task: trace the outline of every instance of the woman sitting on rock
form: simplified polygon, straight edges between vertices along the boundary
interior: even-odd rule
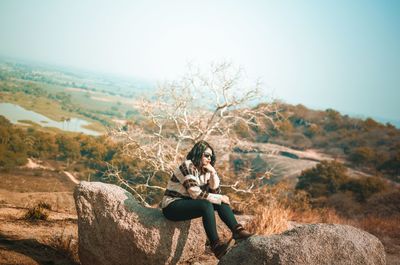
[[[214,211],[216,210],[221,219],[229,228],[233,234],[233,239],[240,240],[250,237],[252,234],[245,230],[243,226],[237,222],[230,206],[229,196],[220,194],[220,180],[214,167],[216,160],[216,156],[212,147],[205,141],[199,141],[193,147],[186,157],[187,160],[182,163],[176,170],[169,181],[161,205],[163,214],[168,219],[174,221],[182,221],[202,217],[204,228],[207,236],[210,242],[212,251],[219,260],[229,249],[233,244],[233,240],[225,242],[219,239],[216,227],[216,221]]]

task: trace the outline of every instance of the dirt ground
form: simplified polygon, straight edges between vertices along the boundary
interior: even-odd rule
[[[26,210],[24,209],[7,206],[0,207],[0,264],[22,264],[26,265],[47,264],[78,264],[76,253],[71,253],[71,250],[77,251],[77,231],[76,216],[68,214],[54,212],[50,212],[49,216],[49,220],[45,221],[30,222],[23,219]]]
[[[75,184],[67,177],[63,174],[52,170],[37,168],[23,168],[7,173],[1,172],[0,193],[0,264],[18,265],[49,264],[78,264],[77,249],[77,240],[78,236],[77,227],[77,219],[72,192]],[[29,207],[36,206],[40,202],[44,202],[51,206],[51,210],[44,210],[48,215],[48,219],[44,221],[29,221],[25,220],[24,216]]]

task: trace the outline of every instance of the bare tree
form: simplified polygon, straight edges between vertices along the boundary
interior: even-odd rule
[[[228,152],[237,139],[233,133],[233,129],[239,122],[248,126],[263,126],[267,123],[276,127],[276,122],[280,117],[279,104],[268,98],[262,96],[261,85],[258,81],[251,85],[244,83],[241,69],[236,68],[230,63],[223,62],[218,64],[212,64],[208,72],[202,72],[197,68],[189,67],[188,73],[182,77],[179,81],[167,82],[159,86],[159,91],[153,99],[143,99],[134,106],[141,111],[144,118],[140,126],[127,126],[114,129],[110,132],[111,137],[124,143],[123,153],[126,155],[144,162],[148,166],[142,173],[147,179],[146,183],[130,185],[134,189],[140,185],[144,185],[148,188],[159,189],[164,189],[163,187],[150,185],[150,180],[156,173],[163,172],[170,175],[192,145],[199,140],[207,140],[213,143],[217,150],[222,153]],[[238,188],[237,183],[230,186],[237,191],[246,191]],[[255,107],[249,106],[257,102],[264,102]]]

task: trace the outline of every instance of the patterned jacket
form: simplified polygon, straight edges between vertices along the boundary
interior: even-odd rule
[[[161,205],[162,209],[166,207],[173,201],[184,198],[199,199],[205,199],[215,204],[221,204],[222,195],[220,193],[220,186],[219,188],[220,181],[218,175],[209,173],[201,174],[191,160],[186,160],[176,169],[168,183]]]

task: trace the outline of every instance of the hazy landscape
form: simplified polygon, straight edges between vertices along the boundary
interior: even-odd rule
[[[113,130],[119,127],[119,133],[139,130],[142,135],[149,135],[157,127],[138,106],[142,97],[154,99],[155,88],[147,84],[70,71],[7,60],[1,60],[0,68],[0,264],[80,264],[77,252],[77,218],[72,192],[78,180],[100,181],[121,184],[121,179],[140,192],[150,206],[156,207],[164,191],[142,188],[145,183],[155,186],[165,187],[169,176],[161,172],[153,174],[151,178],[145,178],[149,170],[146,160],[140,161],[125,152],[124,143]],[[223,140],[212,134],[209,141],[218,144],[217,150],[220,154],[217,167],[226,185],[223,191],[231,196],[235,211],[239,214],[250,214],[254,216],[255,228],[268,215],[272,221],[265,227],[259,226],[256,232],[262,234],[279,233],[289,228],[288,223],[312,223],[317,222],[350,224],[363,229],[377,236],[385,246],[388,264],[399,264],[400,250],[400,130],[390,123],[382,124],[371,118],[359,119],[343,115],[333,109],[313,110],[301,105],[294,106],[280,102],[279,109],[281,117],[275,121],[273,126],[265,122],[258,127],[238,122],[233,128],[231,136],[234,141],[232,146],[225,145]],[[258,201],[249,194],[235,191],[235,188],[244,190],[250,187],[262,195]],[[199,256],[200,264],[216,264],[216,259]],[[174,132],[172,125],[166,122],[166,135],[173,137]],[[110,164],[119,169],[119,179],[110,173]],[[255,110],[261,108],[263,104],[251,107]]]

